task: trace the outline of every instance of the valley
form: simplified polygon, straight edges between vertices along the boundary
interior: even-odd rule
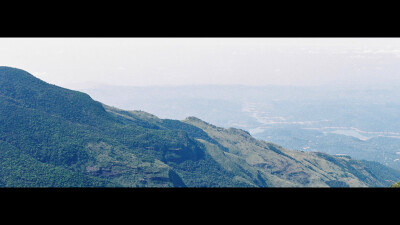
[[[9,67],[0,67],[0,187],[189,187],[388,187],[400,179],[400,172],[394,169],[373,161],[354,159],[345,155],[334,155],[321,152],[292,150],[273,142],[255,138],[247,130],[233,127],[227,128],[211,123],[192,115],[183,119],[163,118],[141,109],[125,110],[117,105],[97,101],[98,96],[68,89],[49,84],[35,77],[26,71]],[[180,116],[188,109],[213,118],[223,118],[219,122],[235,122],[259,126],[260,122],[251,116],[243,117],[247,112],[233,110],[241,104],[219,99],[212,101],[183,101],[182,111],[177,112],[170,108],[181,109],[172,103],[166,112]],[[165,100],[171,94],[158,98],[153,95],[150,99],[157,101],[165,101],[159,106],[166,107]],[[204,108],[204,104],[215,105],[214,109]],[[141,104],[130,100],[130,104],[136,104],[141,108]],[[154,106],[154,101],[144,100]],[[138,97],[149,97],[141,93]],[[112,92],[102,91],[104,95]]]
[[[153,87],[117,87],[100,85],[89,89],[81,89],[99,100],[126,109],[141,109],[154,114],[162,118],[171,118],[181,120],[189,116],[195,116],[216,125],[227,128],[234,127],[249,131],[256,138],[277,143],[287,148],[302,151],[319,151],[331,154],[344,154],[360,160],[372,160],[382,163],[400,171],[400,128],[400,92],[394,87],[322,87],[270,86],[260,87],[252,86],[197,86],[165,87],[161,88]]]

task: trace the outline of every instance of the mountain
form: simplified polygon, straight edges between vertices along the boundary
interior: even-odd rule
[[[241,166],[247,174],[252,174],[252,177],[259,177],[266,181],[267,186],[286,186],[317,187],[330,186],[334,187],[361,186],[387,186],[398,179],[398,171],[384,166],[375,162],[354,160],[347,156],[333,156],[325,153],[317,152],[306,152],[289,150],[275,144],[255,139],[246,131],[239,129],[232,128],[226,129],[214,126],[196,118],[188,117],[185,122],[196,126],[202,129],[214,140],[218,142],[221,146],[203,141],[205,145],[214,150],[212,154],[216,160],[228,170]]]
[[[398,182],[397,182],[391,185],[390,187],[395,188],[400,188],[400,181]]]
[[[94,100],[87,94],[55,86],[40,80],[23,70],[7,67],[0,67],[0,186],[5,187],[319,187],[388,186],[400,179],[400,173],[378,163],[354,160],[348,157],[331,156],[323,153],[294,151],[282,148],[278,145],[255,139],[246,131],[233,128],[228,129],[217,127],[194,117],[190,117],[182,121],[159,118],[143,111],[128,111],[105,105]]]
[[[164,87],[153,86],[147,87],[97,85],[79,91],[87,93],[96,100],[124,109],[140,109],[163,118],[177,119],[182,120],[190,116],[194,116],[215,125],[222,127],[237,127],[248,131],[256,138],[279,144],[289,149],[308,151],[319,151],[331,154],[346,154],[355,159],[376,161],[395,169],[400,170],[400,104],[400,90],[393,84],[386,87],[363,87],[358,84],[349,86],[338,85],[324,86],[272,86],[211,85]]]

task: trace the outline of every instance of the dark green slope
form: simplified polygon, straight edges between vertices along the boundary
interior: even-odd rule
[[[101,104],[93,100],[86,94],[51,85],[37,79],[25,71],[6,67],[0,67],[0,141],[18,150],[26,156],[49,167],[63,168],[67,171],[103,179],[121,186],[243,186],[243,184],[231,181],[233,174],[223,170],[205,151],[203,145],[197,141],[182,129],[171,129],[171,125],[158,124],[139,115],[135,117],[131,113],[120,110],[119,113],[107,112]],[[36,170],[32,170],[33,176],[39,176]],[[40,186],[41,182],[36,184],[31,182],[30,186]],[[48,175],[48,179],[56,179]]]
[[[51,165],[38,161],[14,147],[4,142],[0,141],[0,186],[9,187],[112,187],[117,185],[107,180],[96,177],[92,177],[81,173],[74,172],[64,168]]]
[[[6,97],[11,101],[18,103],[21,107],[33,109],[49,113],[53,116],[58,116],[64,118],[69,121],[92,125],[101,124],[112,119],[99,102],[93,101],[87,94],[77,91],[73,91],[52,85],[38,79],[23,70],[6,67],[0,67],[0,95]]]
[[[150,132],[158,132],[169,133],[172,135],[160,137],[152,142],[156,144],[151,147],[140,146],[143,148],[132,148],[134,153],[139,156],[144,158],[153,157],[165,163],[172,168],[182,179],[186,186],[195,187],[246,187],[251,186],[246,182],[240,181],[234,179],[235,175],[233,171],[227,171],[218,163],[212,158],[203,144],[194,138],[201,137],[214,143],[215,141],[210,138],[204,131],[192,125],[176,120],[160,119],[150,114],[140,111],[126,111],[104,105],[106,111],[125,124],[130,128],[132,124],[137,125],[141,124],[146,127],[151,127],[155,129]],[[131,138],[137,138],[132,136],[127,136],[128,138],[123,140],[128,147]],[[140,141],[147,140],[146,135],[139,135]]]
[[[248,132],[233,128],[225,129],[214,126],[192,117],[184,121],[162,119],[142,111],[126,111],[104,105],[91,99],[87,94],[58,87],[42,81],[22,70],[8,67],[0,67],[0,187],[195,187],[249,187],[294,186],[384,186],[394,180],[400,180],[400,173],[378,164],[359,161],[316,153],[303,153],[284,149],[276,145],[254,139]]]

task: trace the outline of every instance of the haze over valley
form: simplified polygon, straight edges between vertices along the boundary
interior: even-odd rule
[[[400,180],[400,64],[400,39],[392,38],[25,38],[0,38],[0,160],[0,187],[387,187]]]
[[[374,160],[400,170],[400,92],[394,88],[350,88],[318,87],[268,86],[263,87],[241,86],[185,86],[169,88],[147,87],[97,86],[96,88],[81,89],[96,99],[121,108],[133,110],[143,110],[154,114],[162,118],[171,118],[181,120],[189,116],[195,116],[222,127],[235,127],[249,131],[256,138],[277,143],[285,147],[302,151],[320,151],[332,154],[344,154],[359,159]]]

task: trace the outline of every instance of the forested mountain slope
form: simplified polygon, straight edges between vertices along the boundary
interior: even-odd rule
[[[400,178],[400,174],[381,165],[369,164],[343,157],[337,157],[319,153],[306,153],[284,149],[276,145],[254,139],[245,131],[232,128],[228,129],[219,128],[195,118],[189,118],[184,121],[161,119],[142,111],[127,111],[104,105],[94,100],[87,94],[58,87],[47,83],[22,70],[8,67],[0,67],[0,186],[7,187],[251,187],[316,186],[387,186]]]

